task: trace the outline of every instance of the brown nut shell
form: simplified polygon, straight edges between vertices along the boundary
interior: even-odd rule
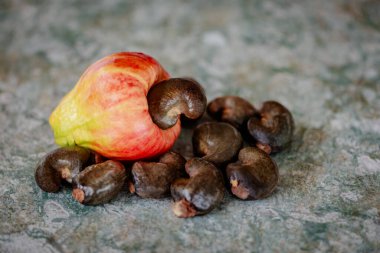
[[[35,179],[38,186],[43,190],[47,192],[57,192],[61,188],[62,180],[66,180],[67,182],[72,183],[73,178],[82,170],[90,157],[90,151],[86,149],[76,146],[72,147],[64,147],[56,149],[44,156],[37,166],[35,173]]]
[[[77,175],[75,182],[76,182],[75,187],[73,191],[73,197],[79,202],[86,205],[94,205],[106,203],[113,199],[121,190],[125,182],[127,174],[125,169],[122,163],[112,160],[108,160],[108,161],[89,166],[87,167]]]
[[[251,103],[244,99],[240,97],[236,96],[222,96],[224,97],[219,97],[213,100],[208,104],[207,109],[208,114],[214,119],[218,121],[226,122],[231,124],[238,129],[242,130],[245,126],[249,118],[257,114],[258,112]]]
[[[292,116],[289,110],[281,104],[275,101],[266,101],[263,105],[260,111],[260,117],[251,117],[247,123],[247,127],[250,134],[257,142],[256,146],[262,149],[268,153],[275,153],[280,151],[290,145],[292,138],[294,130],[294,121]]]
[[[153,121],[157,125],[162,129],[167,129],[175,125],[181,114],[185,115],[188,119],[197,119],[201,117],[205,111],[207,103],[207,100],[202,86],[194,80],[189,78],[170,78],[172,79],[165,80],[158,83],[150,89],[147,96],[149,111]]]
[[[226,174],[231,186],[231,192],[237,197],[244,200],[253,200],[265,198],[273,192],[279,181],[279,175],[278,168],[276,164],[266,152],[254,147],[248,147],[243,149],[239,153],[239,161],[228,165],[226,169]]]
[[[216,207],[219,206],[224,196],[224,185],[222,173],[211,163],[199,158],[193,158],[186,163],[185,168],[190,178],[181,178],[174,181],[171,186],[171,193],[175,202],[172,209],[175,215],[182,218],[192,217],[196,215],[200,215],[208,213]]]
[[[135,162],[132,167],[132,177],[133,183],[131,182],[129,186],[131,190],[138,195],[143,198],[162,198],[170,195],[170,186],[173,181],[178,178],[185,175],[185,171],[184,169],[186,161],[180,154],[173,152],[168,152],[161,157],[158,162]]]
[[[217,165],[222,165],[232,160],[237,154],[243,144],[243,140],[240,133],[236,128],[231,125],[227,123],[219,122],[206,122],[196,127],[193,134],[192,140],[193,146],[193,150],[195,155],[204,159]]]

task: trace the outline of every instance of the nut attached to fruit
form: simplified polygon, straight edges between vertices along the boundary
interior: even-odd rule
[[[263,105],[260,111],[260,115],[257,117],[251,117],[247,123],[247,127],[250,134],[256,141],[256,146],[261,149],[268,153],[268,154],[278,152],[287,147],[291,142],[294,130],[294,121],[292,116],[289,110],[285,107],[279,103],[274,101],[266,101]]]
[[[160,198],[165,197],[170,195],[170,186],[173,181],[178,178],[185,175],[185,171],[184,168],[186,161],[180,154],[173,152],[168,152],[161,157],[158,162],[137,162],[133,164],[132,169],[132,178],[133,182],[129,185],[131,192],[134,192],[141,197],[146,198]]]
[[[244,200],[253,200],[265,198],[271,194],[277,185],[279,180],[279,172],[276,164],[267,153],[257,148],[251,147],[243,148],[239,153],[239,162],[229,164],[226,169],[227,177],[230,183],[232,193],[237,197]]]
[[[190,177],[191,178],[182,178],[175,180],[171,186],[171,193],[174,200],[173,211],[175,215],[182,218],[186,218],[208,213],[220,204],[224,196],[224,191],[225,191],[222,173],[216,168],[213,164],[199,158],[193,158],[186,163],[185,168]]]
[[[93,205],[102,204],[108,202],[114,198],[119,193],[123,186],[126,178],[126,170],[123,165],[119,162],[111,160],[108,161],[89,166],[87,167],[77,175],[72,195],[73,195],[74,199],[83,204],[88,205]]]
[[[201,117],[205,111],[207,103],[207,100],[203,89],[199,83],[192,79],[180,78],[173,78],[162,81],[150,89],[147,97],[148,101],[149,111],[154,123],[158,125],[162,129],[168,129],[176,124],[181,114],[190,119],[197,119]]]
[[[35,179],[38,186],[43,190],[47,192],[57,192],[61,188],[62,180],[66,180],[67,182],[72,183],[73,178],[83,169],[90,157],[90,151],[86,149],[79,147],[76,146],[72,147],[67,147],[59,148],[47,154],[38,164],[35,173]]]
[[[226,122],[231,124],[235,127],[241,130],[244,128],[248,119],[258,113],[256,109],[246,100],[240,97],[236,96],[226,96],[220,97],[215,99],[208,104],[207,109],[208,114],[217,121],[221,121]]]
[[[180,121],[167,130],[163,130],[154,123],[149,113],[147,97],[149,90],[161,81],[168,79],[169,75],[155,59],[145,54],[132,52],[122,52],[107,56],[90,66],[81,77],[76,85],[63,99],[51,115],[49,121],[54,133],[56,143],[61,146],[71,146],[76,145],[88,148],[97,152],[101,155],[111,159],[132,161],[156,156],[165,153],[172,147],[180,132]]]
[[[243,142],[241,135],[237,129],[231,125],[227,123],[215,122],[207,122],[198,126],[194,131],[192,140],[194,152],[196,156],[202,157],[202,159],[206,160],[213,163],[217,165],[223,165],[227,162],[231,161],[235,157],[242,146]]]

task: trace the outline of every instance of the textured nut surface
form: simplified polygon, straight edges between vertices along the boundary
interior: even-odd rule
[[[287,147],[291,142],[294,130],[294,121],[292,116],[289,110],[285,107],[279,103],[275,101],[266,101],[260,110],[260,116],[256,117],[256,116],[250,118],[247,124],[247,127],[250,134],[257,142],[257,147],[261,148],[267,152],[272,153],[278,152]]]
[[[252,199],[252,200],[265,198],[271,194],[277,185],[279,180],[279,172],[276,164],[267,153],[257,148],[251,147],[243,148],[239,153],[239,161],[229,164],[226,169],[226,174],[231,186],[232,193],[238,198],[248,200]]]
[[[256,109],[246,100],[240,97],[236,96],[224,96],[215,99],[208,104],[207,109],[208,114],[217,121],[221,121],[226,122],[231,124],[238,129],[242,129],[245,125],[248,119],[258,113]]]
[[[161,157],[158,162],[135,162],[132,167],[132,178],[133,182],[129,186],[131,190],[141,197],[146,198],[160,198],[165,197],[170,195],[170,186],[173,181],[177,178],[184,176],[185,172],[184,168],[186,161],[180,154],[173,152],[168,152]]]
[[[194,131],[192,140],[194,153],[197,156],[201,157],[205,160],[209,161],[217,165],[220,165],[230,161],[235,157],[243,144],[243,140],[238,130],[231,125],[227,123],[215,122],[207,122],[198,126]]]
[[[75,182],[76,182],[75,187],[73,191],[73,197],[79,202],[83,204],[89,205],[93,205],[102,204],[108,202],[114,198],[119,193],[123,186],[126,178],[126,171],[123,165],[119,162],[111,160],[108,161],[89,166],[87,167],[77,175]]]
[[[57,192],[61,187],[62,180],[66,180],[67,182],[71,183],[73,179],[84,167],[88,160],[90,156],[90,151],[86,149],[79,147],[76,146],[72,147],[64,147],[56,149],[44,156],[40,161],[37,166],[35,173],[35,179],[38,186],[43,190],[47,192]]]
[[[199,158],[193,158],[186,163],[185,168],[190,178],[182,178],[175,180],[171,186],[171,193],[175,203],[173,206],[173,211],[176,216],[185,218],[208,213],[220,204],[224,196],[224,185],[222,173],[211,163]]]
[[[149,112],[154,123],[162,129],[167,129],[175,125],[181,114],[185,115],[188,119],[197,119],[202,116],[205,111],[207,103],[207,100],[203,89],[199,83],[192,79],[186,78],[170,78],[172,79],[165,80],[158,83],[150,89],[147,98],[148,102]]]

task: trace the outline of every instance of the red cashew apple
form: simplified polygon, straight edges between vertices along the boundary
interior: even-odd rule
[[[168,151],[173,145],[179,135],[181,127],[178,119],[172,127],[163,130],[154,123],[149,112],[147,97],[149,90],[159,82],[169,79],[169,75],[161,65],[153,58],[142,53],[130,52],[123,52],[110,55],[96,62],[85,71],[74,88],[65,96],[51,115],[49,121],[54,133],[56,143],[61,146],[72,146],[76,145],[88,148],[95,151],[108,158],[122,160],[135,160],[157,156]]]

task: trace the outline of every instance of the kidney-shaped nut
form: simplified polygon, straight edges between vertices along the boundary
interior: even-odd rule
[[[206,122],[196,127],[193,134],[192,140],[193,146],[193,150],[195,155],[201,157],[205,160],[209,161],[217,165],[222,165],[232,160],[236,156],[242,145],[243,141],[241,135],[237,129],[231,125],[227,123],[217,122]]]
[[[188,119],[197,119],[202,116],[205,111],[207,103],[207,100],[203,89],[199,83],[192,79],[182,78],[170,78],[172,79],[165,80],[158,83],[150,89],[147,96],[149,112],[154,123],[162,129],[167,129],[175,125],[181,114],[185,115]]]
[[[260,111],[260,115],[257,117],[251,117],[247,123],[247,127],[250,134],[256,141],[256,146],[261,149],[268,153],[268,154],[278,152],[287,147],[291,142],[294,130],[294,121],[292,116],[289,110],[281,104],[275,101],[266,101],[263,105]]]
[[[226,122],[231,124],[235,127],[239,129],[244,128],[248,119],[258,113],[256,109],[246,100],[240,97],[236,96],[224,96],[215,99],[208,104],[207,109],[208,114],[217,121],[221,121]]]
[[[73,178],[83,169],[90,157],[90,151],[86,149],[76,146],[72,147],[64,147],[56,149],[46,155],[42,159],[38,164],[35,173],[35,179],[38,186],[43,190],[47,192],[56,192],[61,188],[62,180],[66,180],[67,182],[71,183]]]
[[[129,187],[131,192],[134,192],[141,197],[146,198],[160,198],[165,197],[170,195],[170,186],[173,181],[178,178],[184,176],[185,172],[184,168],[186,161],[180,154],[173,152],[168,152],[161,157],[158,162],[135,162],[132,167],[132,182],[130,182]]]
[[[199,158],[193,158],[186,163],[185,168],[190,177],[191,178],[181,178],[174,181],[171,186],[171,193],[175,202],[172,209],[175,215],[182,218],[187,218],[208,213],[220,204],[224,196],[225,187],[224,186],[223,175],[213,164]]]
[[[241,150],[238,157],[239,161],[238,162],[229,164],[226,169],[227,177],[231,186],[231,192],[237,197],[244,200],[253,200],[265,198],[271,194],[277,185],[279,180],[279,174],[277,165],[266,152],[254,147],[248,147]]]
[[[126,179],[126,170],[123,165],[119,162],[111,160],[101,163],[89,166],[79,173],[75,179],[75,183],[74,188],[72,194],[75,200],[83,204],[88,205],[93,205],[102,204],[107,202],[113,199],[119,193],[123,186]]]

